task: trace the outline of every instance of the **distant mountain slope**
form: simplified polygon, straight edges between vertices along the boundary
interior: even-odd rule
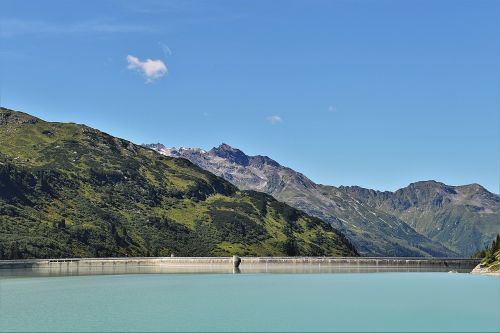
[[[372,207],[396,216],[409,224],[419,232],[457,252],[463,255],[469,256],[488,245],[500,231],[500,195],[491,193],[478,184],[459,186],[451,186],[435,181],[422,181],[413,183],[406,187],[393,192],[382,192],[356,187],[341,187],[341,189],[358,200]]]
[[[354,244],[361,254],[375,256],[450,256],[457,255],[440,244],[432,241],[419,233],[395,216],[373,208],[355,199],[345,192],[331,186],[324,186],[316,184],[302,174],[281,165],[275,161],[265,156],[248,156],[241,151],[228,145],[224,144],[207,152],[196,148],[167,148],[160,144],[145,145],[168,156],[186,158],[202,168],[223,177],[241,189],[249,189],[264,192],[272,195],[277,199],[330,223],[336,228],[340,229]]]
[[[0,259],[62,257],[145,256],[168,256],[172,253],[184,256],[260,255],[313,255],[352,256],[358,254],[343,235],[324,222],[277,201],[268,195],[251,191],[241,191],[223,179],[199,168],[187,160],[167,157],[150,150],[83,125],[46,122],[26,114],[0,107]]]

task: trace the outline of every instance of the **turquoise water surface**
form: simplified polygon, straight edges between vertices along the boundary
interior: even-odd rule
[[[500,278],[465,274],[431,273],[369,273],[365,274],[141,274],[40,277],[0,277],[0,331],[455,331],[500,331]]]

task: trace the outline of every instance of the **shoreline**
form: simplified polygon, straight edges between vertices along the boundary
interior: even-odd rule
[[[500,271],[490,271],[488,267],[481,267],[479,263],[471,272],[471,274],[480,275],[495,276],[500,277]]]

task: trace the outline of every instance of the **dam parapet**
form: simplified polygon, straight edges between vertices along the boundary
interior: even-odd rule
[[[6,275],[8,270],[12,273],[29,270],[36,275],[63,275],[153,273],[231,273],[235,267],[235,260],[240,261],[239,268],[242,273],[352,273],[375,272],[462,272],[469,273],[479,263],[479,259],[457,258],[406,258],[384,257],[253,257],[201,257],[125,257],[121,258],[78,258],[44,259],[0,260],[0,275]]]

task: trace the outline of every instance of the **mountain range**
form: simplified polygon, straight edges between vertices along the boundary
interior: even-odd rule
[[[393,192],[386,191],[384,192],[366,189],[359,187],[340,187],[343,191],[371,207],[396,216],[407,223],[420,233],[444,245],[462,255],[468,256],[488,245],[500,231],[500,196],[490,192],[478,184],[474,184],[459,186],[452,186],[434,181],[422,181],[413,183],[406,187]]]
[[[277,200],[268,194],[240,189],[223,179],[195,165],[186,159],[168,157],[146,148],[86,126],[72,123],[47,122],[27,114],[0,107],[0,259],[82,257],[145,256],[226,256],[235,254],[258,256],[304,255],[309,256],[358,256],[356,250],[343,234],[327,223]]]
[[[161,144],[144,145],[169,157],[185,158],[202,168],[224,178],[242,190],[253,190],[266,193],[283,202],[330,223],[333,227],[343,232],[363,256],[468,256],[488,245],[500,230],[500,196],[489,192],[478,184],[459,186],[450,186],[434,181],[417,182],[394,192],[383,192],[355,186],[339,187],[316,184],[304,175],[282,165],[266,156],[249,156],[240,150],[224,144],[207,151],[197,148],[168,148]]]

